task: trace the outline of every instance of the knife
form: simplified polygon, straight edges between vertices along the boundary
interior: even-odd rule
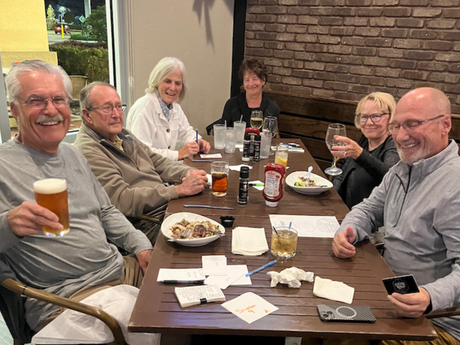
[[[198,205],[184,204],[183,207],[188,208],[201,208],[218,209],[229,210],[233,210],[233,208],[232,207],[218,206],[200,205]]]

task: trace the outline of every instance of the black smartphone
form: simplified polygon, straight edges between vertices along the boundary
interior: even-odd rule
[[[340,305],[329,305],[321,304],[316,307],[321,320],[329,322],[332,321],[360,322],[375,322],[376,320],[371,310],[368,306],[358,306],[352,305],[348,306]]]

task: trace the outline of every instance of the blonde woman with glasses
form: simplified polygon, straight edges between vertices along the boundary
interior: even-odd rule
[[[382,180],[388,169],[399,161],[399,157],[387,125],[392,121],[396,105],[393,96],[387,93],[374,92],[361,99],[357,106],[355,118],[355,125],[363,134],[358,142],[346,137],[338,136],[336,140],[343,142],[346,146],[334,146],[331,153],[336,157],[346,159],[342,174],[334,178],[333,183],[336,190],[350,209],[369,196],[372,191]]]

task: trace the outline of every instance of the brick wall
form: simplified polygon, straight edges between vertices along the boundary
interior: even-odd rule
[[[460,0],[248,0],[246,28],[245,56],[262,58],[270,70],[266,89],[305,96],[348,101],[356,101],[372,91],[390,92],[397,99],[413,88],[428,86],[439,88],[449,96],[453,106],[453,113],[460,115]]]

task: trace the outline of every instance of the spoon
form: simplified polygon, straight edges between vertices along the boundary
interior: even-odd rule
[[[311,172],[312,172],[313,168],[312,166],[309,166],[307,172],[308,172],[307,179],[307,184],[310,180]]]

